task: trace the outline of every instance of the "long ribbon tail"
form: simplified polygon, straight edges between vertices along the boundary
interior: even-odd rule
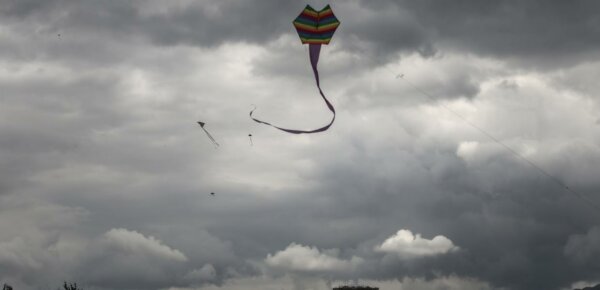
[[[217,142],[206,129],[202,128],[209,138],[213,143],[213,144],[217,146],[217,147],[220,146]]]
[[[279,127],[264,121],[259,120],[253,117],[253,113],[256,108],[250,111],[249,115],[251,119],[258,123],[264,124],[273,127],[282,131],[294,134],[305,134],[316,133],[325,131],[333,124],[335,120],[336,114],[335,110],[333,106],[325,96],[320,87],[320,82],[317,67],[318,62],[321,48],[321,44],[309,44],[309,55],[311,64],[316,82],[319,92],[324,101],[329,109],[333,114],[333,116],[329,124],[320,128],[312,130],[300,130],[290,129]]]

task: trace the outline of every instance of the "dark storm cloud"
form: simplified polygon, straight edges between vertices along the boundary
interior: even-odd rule
[[[302,8],[302,5],[291,1],[262,1],[254,2],[232,1],[175,1],[171,3],[151,2],[141,5],[144,2],[132,1],[123,1],[100,3],[93,1],[60,1],[7,1],[1,11],[4,16],[18,22],[36,20],[50,20],[42,25],[43,31],[61,33],[61,37],[74,37],[80,34],[102,38],[107,37],[125,40],[131,37],[146,39],[160,45],[168,45],[187,44],[203,46],[216,46],[228,41],[246,41],[259,43],[271,40],[288,31],[290,23],[288,14]]]
[[[335,40],[344,43],[345,50],[357,50],[372,56],[384,57],[381,61],[389,60],[396,53],[417,51],[425,56],[435,55],[437,48],[453,48],[484,55],[523,60],[544,61],[552,63],[566,63],[583,59],[595,53],[600,42],[600,18],[596,12],[600,4],[593,1],[530,1],[526,2],[506,1],[485,2],[470,0],[448,2],[426,1],[369,1],[332,3],[337,13],[343,21]],[[175,1],[171,3],[150,2],[143,5],[135,1],[99,3],[94,1],[5,1],[1,13],[14,21],[20,22],[38,20],[41,25],[40,31],[63,33],[65,37],[83,34],[102,38],[107,37],[125,40],[143,38],[160,45],[186,44],[212,47],[227,42],[243,41],[260,44],[273,40],[286,33],[294,33],[290,23],[291,15],[296,15],[303,5],[290,1],[263,1],[251,2],[229,1],[209,2]]]
[[[536,66],[559,65],[566,65],[583,61],[596,54],[600,45],[600,17],[594,12],[600,10],[600,4],[592,1],[575,1],[571,2],[553,1],[503,1],[485,2],[468,0],[447,2],[429,1],[391,1],[383,2],[361,1],[364,6],[380,12],[396,8],[407,12],[427,33],[422,42],[427,46],[452,48],[467,52],[519,61]],[[387,50],[396,50],[402,47],[402,38],[392,34],[390,37],[379,39],[378,46],[390,47]]]

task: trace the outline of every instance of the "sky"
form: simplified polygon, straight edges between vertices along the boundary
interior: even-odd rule
[[[337,110],[337,120],[326,133],[292,135],[252,121],[247,114],[256,105],[255,117],[287,128],[314,129],[327,123],[332,118],[315,85],[306,45],[302,45],[291,23],[307,3],[320,10],[328,1],[235,0],[152,0],[142,1],[0,0],[0,281],[20,290],[55,289],[68,280],[91,290],[136,289],[187,290],[323,290],[346,283],[370,284],[383,290],[534,289],[564,290],[600,283],[600,13],[600,1],[524,1],[342,0],[329,2],[341,23],[329,45],[322,47],[319,68],[322,89]],[[196,122],[201,121],[221,146],[215,148]]]

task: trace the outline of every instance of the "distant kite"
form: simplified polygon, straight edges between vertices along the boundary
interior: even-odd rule
[[[314,75],[319,92],[333,116],[329,124],[320,128],[312,130],[299,130],[282,128],[260,120],[256,119],[252,116],[254,109],[249,114],[251,119],[259,123],[265,124],[286,132],[294,134],[314,133],[326,131],[334,122],[336,115],[335,109],[325,96],[320,87],[319,75],[317,68],[320,53],[321,45],[329,43],[335,31],[340,24],[329,5],[325,6],[322,10],[317,11],[308,4],[300,15],[293,21],[293,23],[303,44],[309,44],[309,56]]]
[[[252,135],[253,134],[248,134],[249,139],[249,143],[252,147],[253,146]]]
[[[216,141],[206,129],[204,128],[205,124],[206,123],[202,122],[199,121],[197,122],[204,131],[211,141],[217,148],[219,145]]]
[[[215,193],[213,192],[210,193],[211,196],[215,196]]]

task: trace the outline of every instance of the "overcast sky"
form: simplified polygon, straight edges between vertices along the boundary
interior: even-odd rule
[[[307,3],[300,1],[260,0],[172,0],[132,1],[0,0],[0,282],[12,285],[15,290],[55,289],[66,279],[91,290],[136,289],[207,290],[324,290],[349,280],[390,290],[461,289],[569,289],[600,283],[600,209],[600,133],[600,1],[440,1],[342,0],[330,3],[341,24],[328,46],[323,46],[319,65],[322,88],[339,113],[328,132],[296,136],[253,122],[247,113],[256,105],[255,117],[289,128],[312,129],[327,123],[331,117],[315,86],[306,45],[301,44],[291,23]],[[201,120],[221,146],[216,149],[196,122]],[[398,74],[431,95],[430,99],[399,78]],[[477,126],[507,146],[512,152],[468,124]],[[308,0],[317,10],[328,4],[324,0]],[[522,161],[516,153],[528,159],[542,170]]]

